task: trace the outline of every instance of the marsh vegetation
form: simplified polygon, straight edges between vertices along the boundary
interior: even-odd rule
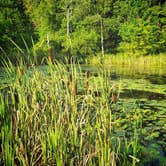
[[[165,103],[166,99],[166,88],[165,83],[166,79],[164,75],[158,75],[158,79],[154,73],[148,75],[144,73],[134,73],[136,78],[133,77],[133,73],[126,72],[122,73],[116,68],[93,67],[81,66],[77,64],[64,65],[57,62],[54,66],[50,61],[48,66],[39,66],[27,69],[23,65],[18,68],[10,66],[0,74],[2,78],[8,76],[7,80],[1,78],[0,116],[1,129],[0,142],[1,140],[0,161],[1,165],[125,165],[146,165],[150,164],[165,165],[166,140],[165,111],[166,107]],[[160,83],[151,82],[151,78],[158,80]],[[90,71],[88,77],[85,71]],[[164,74],[166,70],[160,68]],[[24,70],[20,72],[20,67]]]

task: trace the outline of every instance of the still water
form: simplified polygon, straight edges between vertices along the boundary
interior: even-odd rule
[[[115,85],[120,86],[120,92],[118,102],[112,106],[113,116],[115,119],[119,119],[120,123],[122,126],[119,131],[115,131],[116,135],[121,136],[119,137],[127,136],[127,134],[133,132],[129,129],[125,125],[130,123],[130,121],[135,121],[134,117],[137,113],[140,115],[140,119],[142,119],[142,124],[140,127],[139,139],[141,140],[142,148],[142,152],[145,156],[145,160],[140,164],[145,166],[156,165],[154,166],[162,165],[163,162],[166,166],[166,68],[157,68],[153,67],[149,68],[125,67],[114,66],[107,68],[110,73],[110,79],[112,84]],[[95,67],[84,66],[82,70],[88,70],[95,74],[97,68]]]

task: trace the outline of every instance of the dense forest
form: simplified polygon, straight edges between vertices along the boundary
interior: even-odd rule
[[[89,57],[98,55],[122,53],[126,53],[131,55],[136,54],[146,55],[155,54],[166,51],[166,4],[165,0],[87,0],[0,0],[0,52],[1,60],[6,58],[13,59],[17,58],[21,56],[25,58],[38,56],[41,58],[48,55],[48,49],[52,47],[55,57],[60,58],[72,55],[82,59]]]

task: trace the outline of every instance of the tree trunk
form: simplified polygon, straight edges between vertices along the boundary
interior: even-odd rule
[[[103,31],[103,23],[102,16],[100,21],[101,25],[101,49],[102,55],[104,58],[104,44]]]
[[[72,49],[71,43],[70,32],[70,15],[69,6],[67,6],[66,16],[67,22],[67,39],[69,42],[69,46],[67,51],[67,55],[68,57],[69,63],[71,63],[71,59]]]

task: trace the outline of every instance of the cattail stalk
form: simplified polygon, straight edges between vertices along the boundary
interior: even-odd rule
[[[74,97],[76,97],[77,93],[77,82],[75,80],[74,85]]]
[[[19,74],[22,75],[23,75],[23,70],[21,66],[19,69]]]
[[[72,90],[72,75],[70,73],[68,83],[69,91],[71,94]]]
[[[26,63],[26,69],[28,72],[29,67],[28,63]]]
[[[54,49],[50,48],[50,51],[49,60],[52,64],[53,62],[53,50]]]
[[[86,95],[88,94],[89,84],[89,80],[88,82],[89,77],[89,73],[90,75],[89,71],[86,71],[85,75],[86,77]]]

